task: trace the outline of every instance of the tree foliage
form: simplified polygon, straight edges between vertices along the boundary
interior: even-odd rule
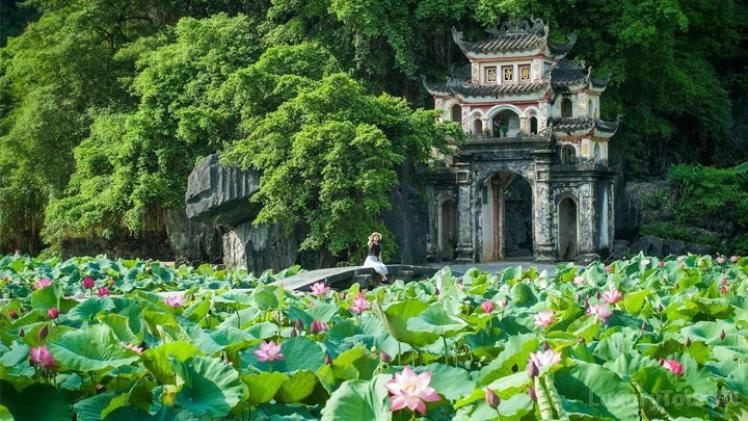
[[[263,207],[257,218],[258,224],[284,222],[286,226],[301,225],[308,228],[308,233],[301,245],[302,249],[325,250],[344,259],[360,258],[361,240],[374,231],[384,232],[391,239],[391,234],[381,221],[380,213],[390,207],[388,193],[399,184],[396,169],[407,157],[425,163],[433,146],[446,152],[448,139],[461,139],[461,128],[452,123],[438,124],[439,112],[420,110],[412,113],[406,101],[383,94],[379,96],[368,95],[360,84],[346,74],[333,74],[321,80],[303,84],[296,97],[284,102],[277,110],[254,122],[246,139],[239,142],[225,156],[226,161],[263,171],[259,195],[254,199],[262,202]]]

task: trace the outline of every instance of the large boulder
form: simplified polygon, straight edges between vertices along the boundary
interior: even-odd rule
[[[284,228],[281,224],[253,226],[252,222],[247,222],[236,227],[222,236],[223,262],[227,265],[246,265],[247,269],[258,276],[266,269],[282,270],[296,263],[299,244],[296,233],[287,236]]]
[[[259,211],[259,205],[250,203],[250,197],[259,190],[260,174],[255,171],[243,171],[237,168],[226,167],[220,164],[217,155],[213,154],[206,157],[198,163],[189,176],[186,197],[186,215],[191,220],[213,226],[219,226],[226,230],[253,219]]]
[[[222,263],[222,250],[221,233],[216,227],[188,219],[186,213],[182,211],[169,210],[166,215],[165,223],[169,241],[174,254],[174,258],[177,262],[198,263]]]

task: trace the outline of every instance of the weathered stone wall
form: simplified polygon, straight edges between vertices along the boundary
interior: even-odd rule
[[[63,260],[78,256],[94,256],[103,254],[112,259],[120,258],[131,259],[139,258],[166,261],[174,261],[174,254],[165,230],[141,232],[129,235],[125,234],[115,236],[108,239],[100,237],[88,239],[65,240],[61,246],[61,253]]]
[[[413,264],[426,262],[427,240],[427,235],[429,227],[428,202],[424,189],[417,176],[413,163],[405,162],[398,170],[400,185],[388,195],[393,208],[384,213],[383,220],[391,232],[395,234],[398,248],[387,263]]]

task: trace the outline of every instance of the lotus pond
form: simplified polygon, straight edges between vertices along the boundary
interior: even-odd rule
[[[1,292],[11,298],[0,307],[0,420],[376,420],[689,419],[735,420],[748,417],[748,300],[748,258],[689,256],[660,260],[641,256],[607,265],[595,262],[584,268],[561,264],[553,277],[534,269],[511,268],[495,275],[473,270],[458,278],[447,267],[430,279],[360,291],[358,285],[338,292],[319,284],[307,293],[291,292],[255,279],[249,293],[232,289],[248,276],[242,272],[207,273],[209,268],[172,270],[159,264],[92,259],[41,262],[15,256],[0,259]],[[165,298],[154,291],[185,291]]]

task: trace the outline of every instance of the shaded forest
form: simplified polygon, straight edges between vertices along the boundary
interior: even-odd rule
[[[527,0],[259,0],[148,0],[32,0],[2,2],[0,11],[0,253],[18,249],[35,254],[50,245],[53,252],[64,240],[97,236],[115,238],[162,230],[165,210],[183,208],[187,177],[195,162],[209,153],[224,152],[236,164],[274,171],[275,184],[267,183],[262,193],[265,222],[317,218],[321,221],[307,247],[340,251],[363,229],[378,228],[377,215],[386,205],[386,192],[396,181],[391,170],[404,156],[424,158],[424,152],[455,132],[453,126],[438,124],[434,113],[413,110],[434,106],[420,82],[420,75],[440,79],[467,62],[450,37],[453,26],[474,40],[483,36],[483,28],[510,18],[542,17],[551,27],[551,37],[560,40],[575,30],[579,36],[570,57],[590,64],[596,76],[612,75],[611,85],[602,98],[602,118],[624,117],[612,144],[613,158],[628,181],[663,177],[674,163],[732,167],[748,159],[748,5],[740,1],[652,0],[531,1]],[[359,179],[371,180],[370,166],[331,166],[354,153],[370,153],[371,160],[388,166],[373,183],[355,183]],[[352,215],[365,215],[365,223],[336,234],[329,229]],[[305,176],[302,188],[282,188],[292,171]],[[290,134],[305,141],[300,146],[283,140]],[[295,158],[295,153],[320,157],[310,162]],[[321,146],[336,153],[320,153]]]

